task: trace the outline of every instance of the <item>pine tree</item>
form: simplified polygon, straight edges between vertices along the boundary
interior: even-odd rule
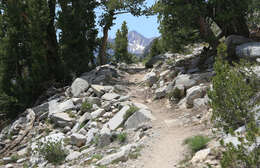
[[[92,0],[87,1],[83,0],[71,1],[73,0],[60,0],[59,3],[61,7],[61,11],[59,13],[58,26],[61,30],[60,37],[60,51],[65,64],[65,66],[70,75],[79,75],[91,69],[90,63],[94,64],[94,51],[96,47],[96,39],[97,31],[95,27],[95,15],[94,10],[96,6],[96,1]]]
[[[16,0],[10,1],[1,1],[1,39],[0,47],[1,67],[1,72],[0,105],[2,111],[11,111],[22,112],[27,107],[32,105],[40,94],[51,86],[59,74],[59,58],[57,54],[59,52],[54,48],[50,53],[50,39],[56,39],[56,33],[50,33],[49,29],[55,26],[50,24],[54,23],[54,17],[50,15],[50,5],[49,3],[54,1],[49,1],[41,0],[37,1],[31,0],[20,1]]]
[[[115,45],[115,57],[117,62],[122,62],[131,63],[131,58],[129,53],[128,52],[128,32],[127,23],[124,21],[121,27],[121,30],[118,30],[116,34]]]
[[[249,37],[249,31],[247,23],[247,15],[249,12],[248,6],[252,3],[252,0],[235,0],[231,1],[219,0],[207,0],[209,1],[201,0],[193,1],[189,0],[185,1],[179,0],[165,0],[163,1],[158,1],[154,8],[159,13],[160,29],[161,33],[166,45],[173,45],[172,48],[175,45],[182,47],[180,44],[184,45],[195,40],[200,39],[209,43],[211,47],[216,48],[219,43],[219,39],[224,36],[226,37],[233,34]],[[221,30],[221,34],[216,35],[212,29],[212,23],[215,23]]]
[[[103,13],[99,22],[99,25],[103,28],[103,32],[102,43],[99,50],[99,63],[102,65],[107,63],[106,48],[107,50],[108,33],[109,31],[114,24],[113,22],[116,18],[117,15],[123,14],[130,13],[135,16],[139,16],[145,14],[146,12],[145,0],[101,0],[99,4],[103,11]]]

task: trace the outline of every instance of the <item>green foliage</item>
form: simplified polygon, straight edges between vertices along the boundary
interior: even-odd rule
[[[122,143],[126,141],[127,137],[127,133],[121,133],[117,135],[117,139],[120,140],[118,141]]]
[[[124,122],[132,115],[137,111],[139,110],[139,108],[135,106],[130,106],[130,107],[126,112],[124,116],[123,115]]]
[[[68,114],[70,118],[76,118],[77,117],[75,113],[72,112],[72,110],[68,110],[64,112]]]
[[[108,36],[108,32],[114,24],[113,22],[116,18],[116,16],[121,14],[130,13],[135,16],[138,16],[143,15],[146,7],[145,4],[145,0],[134,0],[136,1],[130,0],[123,0],[125,1],[119,0],[108,0],[110,1],[105,0],[101,0],[100,2],[99,0],[99,5],[102,10],[102,13],[100,17],[99,24],[103,29],[103,33],[102,42],[100,46],[99,55],[99,63],[103,65],[107,63],[106,53]]]
[[[59,42],[60,40],[60,51],[65,64],[66,69],[70,75],[79,75],[90,70],[94,65],[94,51],[97,45],[96,40],[97,31],[95,27],[95,14],[94,10],[97,5],[96,1],[92,0],[87,1],[83,0],[71,1],[73,0],[58,0],[59,4],[61,7],[61,11],[59,11],[58,26],[61,30],[60,37]]]
[[[116,62],[119,62],[132,63],[131,56],[128,52],[128,32],[127,23],[124,21],[121,27],[121,30],[118,30],[116,34],[115,43],[114,52],[115,50],[115,56]]]
[[[209,92],[209,97],[212,99],[211,106],[213,109],[213,119],[216,123],[216,125],[221,125],[224,129],[224,130],[228,132],[230,128],[235,129],[244,124],[253,117],[251,111],[255,104],[249,104],[250,99],[251,99],[255,92],[254,85],[254,80],[252,77],[249,81],[245,80],[250,76],[251,71],[248,68],[250,67],[245,68],[246,64],[242,62],[242,65],[237,64],[233,67],[221,58],[226,57],[226,48],[223,44],[218,47],[218,57],[214,66],[216,74],[212,81],[213,85],[213,90]]]
[[[193,154],[202,149],[206,148],[207,145],[210,140],[211,139],[205,136],[199,135],[189,138],[187,138],[184,142],[184,144],[187,144],[192,152]]]
[[[234,146],[232,143],[224,144],[223,140],[221,143],[225,150],[222,157],[221,162],[221,166],[224,168],[253,168],[258,168],[260,165],[260,153],[259,142],[257,142],[257,138],[260,134],[260,130],[258,126],[256,125],[254,121],[250,122],[247,126],[247,131],[245,137],[242,136],[237,133],[238,134],[232,134],[237,137],[240,143],[238,146]]]
[[[40,142],[37,145],[39,146],[36,148],[36,152],[39,152],[40,155],[49,162],[56,165],[59,164],[61,164],[65,159],[67,155],[67,151],[64,148],[62,144],[62,141],[56,141],[58,142],[52,141],[48,141],[44,143]]]
[[[144,58],[143,63],[145,64],[146,68],[151,68],[149,63],[153,58],[153,57],[157,56],[161,54],[165,51],[165,49],[162,43],[163,43],[162,39],[161,38],[157,38],[155,39],[154,39],[150,45],[151,45],[149,48],[149,45],[146,49],[146,51],[144,51],[144,56],[143,54]]]
[[[153,40],[149,54],[150,59],[151,58],[155,56],[157,56],[163,53],[163,49],[162,40],[158,38],[157,38]]]
[[[176,87],[177,88],[173,88],[175,89],[171,92],[167,94],[169,95],[167,95],[170,100],[173,99],[177,101],[181,99],[182,97],[181,91],[182,93],[182,91]]]
[[[82,103],[81,108],[81,112],[83,113],[88,112],[93,108],[93,104],[90,103],[86,101]]]
[[[248,24],[251,29],[254,29],[260,26],[260,1],[258,0],[251,0],[252,2],[249,6],[248,20]]]
[[[224,36],[228,36],[234,34],[248,36],[249,34],[248,26],[246,22],[247,15],[250,11],[248,7],[252,4],[252,0],[229,1],[219,0],[221,1],[211,0],[184,1],[178,0],[165,0],[163,1],[159,1],[154,5],[153,10],[158,13],[158,17],[160,24],[159,29],[162,35],[163,43],[166,48],[174,52],[178,51],[183,49],[186,44],[197,42],[200,40],[209,43],[211,47],[217,47],[218,42],[219,38],[214,32],[214,25],[218,25]]]
[[[100,160],[104,157],[100,154],[95,154],[92,156],[92,160],[95,159]]]
[[[226,132],[238,139],[239,143],[237,146],[231,143],[226,144],[222,139],[220,144],[225,148],[221,162],[221,166],[224,168],[235,168],[239,167],[248,168],[258,168],[260,165],[260,151],[259,144],[257,141],[257,137],[259,137],[260,131],[255,115],[260,112],[253,110],[258,102],[252,99],[258,91],[257,89],[258,84],[254,73],[252,70],[252,65],[241,60],[240,63],[233,63],[234,67],[230,65],[222,59],[226,57],[226,48],[224,45],[220,45],[218,49],[218,57],[214,66],[216,75],[213,79],[213,90],[208,93],[211,99],[211,105],[213,109],[213,116],[212,118],[217,128]],[[241,126],[245,126],[245,133],[236,132],[232,131]]]

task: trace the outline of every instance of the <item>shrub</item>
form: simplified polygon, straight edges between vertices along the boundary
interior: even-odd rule
[[[190,149],[191,150],[193,154],[202,149],[206,148],[207,144],[210,140],[211,139],[205,136],[199,135],[189,138],[187,138],[184,142],[184,144],[187,144]]]
[[[225,53],[226,47],[221,44],[218,48],[218,57],[214,66],[216,74],[212,81],[213,85],[213,90],[209,92],[209,96],[211,100],[211,106],[213,110],[213,114],[212,118],[215,122],[216,126],[222,126],[227,133],[230,128],[235,129],[245,124],[244,123],[252,118],[251,113],[254,104],[248,104],[253,95],[255,91],[253,87],[255,81],[250,77],[250,81],[246,80],[251,72],[248,65],[244,62],[239,65],[234,63],[234,67],[228,64],[229,63],[225,61],[221,58],[226,56],[227,54]]]
[[[135,106],[130,106],[130,108],[128,109],[123,117],[124,121],[123,123],[132,115],[137,111],[139,110],[139,108]]]
[[[126,141],[127,135],[127,133],[121,133],[117,135],[117,139],[120,140],[118,141],[122,143]]]
[[[43,143],[42,142],[38,142],[36,150],[43,158],[49,162],[54,164],[56,165],[62,163],[65,159],[67,155],[67,151],[65,150],[63,146],[62,141],[58,141],[56,142],[52,141],[48,141]]]
[[[213,109],[212,119],[214,120],[215,126],[221,130],[223,130],[239,140],[239,142],[236,146],[232,143],[225,143],[221,139],[221,144],[224,148],[223,155],[221,161],[221,166],[224,168],[260,168],[260,146],[258,141],[257,143],[257,137],[259,137],[260,129],[257,125],[257,120],[255,116],[257,111],[252,109],[257,105],[257,102],[252,99],[258,91],[258,84],[255,75],[252,70],[252,65],[241,60],[240,63],[233,63],[234,67],[230,65],[222,59],[226,57],[226,48],[223,44],[218,47],[218,57],[214,66],[216,75],[213,79],[213,90],[208,93],[211,99],[211,106]],[[241,126],[245,126],[245,132],[241,133],[233,131]]]
[[[81,108],[81,112],[84,113],[90,111],[93,107],[94,106],[90,103],[86,101],[84,103],[83,101]]]

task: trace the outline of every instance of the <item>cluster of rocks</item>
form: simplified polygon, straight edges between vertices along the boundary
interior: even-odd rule
[[[210,100],[206,91],[212,88],[211,79],[215,74],[213,67],[214,57],[212,56],[205,58],[203,52],[205,52],[205,48],[199,44],[193,48],[193,52],[187,55],[166,53],[157,57],[152,61],[153,63],[152,69],[146,75],[143,80],[146,85],[151,91],[155,100],[160,99],[167,98],[174,104],[174,108],[178,108],[183,110],[190,109],[193,111],[199,111],[201,115],[194,114],[199,119],[198,123],[209,123],[211,117],[212,111],[209,106],[209,102]],[[242,58],[259,62],[260,56],[260,43],[244,37],[233,35],[226,39],[226,43],[229,55],[235,54],[236,57]],[[212,140],[213,143],[206,148],[195,153],[191,160],[187,163],[187,167],[207,167],[209,166],[217,168],[221,167],[219,162],[222,148],[218,141]],[[230,135],[220,135],[224,140],[225,143],[232,143],[236,146],[240,144],[238,138]],[[260,65],[254,65],[253,70],[260,79],[259,74]],[[244,134],[240,130],[246,130],[241,127],[235,132],[240,132],[240,136]],[[200,67],[202,63],[204,67]],[[255,109],[259,109],[258,105]],[[260,137],[258,142],[260,144]]]
[[[151,72],[147,73],[143,80],[147,86],[151,88],[154,95],[154,99],[161,99],[166,97],[178,104],[178,107],[185,108],[199,108],[206,107],[208,103],[208,98],[206,93],[210,86],[210,79],[214,74],[212,66],[213,61],[213,57],[208,57],[205,61],[204,67],[202,69],[198,68],[203,56],[201,53],[204,47],[198,46],[193,49],[193,54],[184,55],[178,54],[166,54],[169,59],[164,61],[165,63],[160,62],[156,63],[154,67]]]
[[[21,167],[25,163],[31,167],[35,166],[42,167],[53,167],[37,151],[39,144],[46,144],[50,142],[61,142],[68,154],[65,163],[61,166],[66,167],[74,167],[70,165],[77,160],[77,166],[91,165],[94,167],[100,165],[106,165],[127,160],[129,155],[135,151],[143,142],[150,128],[149,121],[155,120],[150,110],[143,104],[132,102],[127,94],[127,87],[123,85],[117,85],[116,82],[121,81],[120,76],[123,72],[111,65],[106,65],[97,68],[90,72],[84,74],[80,77],[74,80],[71,86],[67,88],[63,94],[56,95],[48,99],[48,101],[29,110],[35,115],[33,127],[22,141],[6,155],[6,153],[0,153],[4,156],[2,160],[6,167]],[[1,131],[0,138],[0,152],[6,150],[8,145],[16,141],[23,133],[31,119],[27,111],[13,123]],[[20,159],[12,159],[17,155]]]

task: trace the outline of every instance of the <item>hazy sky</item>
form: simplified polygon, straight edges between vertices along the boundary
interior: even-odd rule
[[[120,28],[124,20],[125,22],[126,20],[129,31],[135,30],[136,31],[140,33],[146,37],[150,38],[151,37],[156,37],[160,35],[158,29],[157,16],[148,17],[144,16],[139,17],[135,17],[130,14],[125,14],[117,16],[117,18],[114,22],[115,24],[109,32],[109,36],[110,38],[114,38],[117,30],[118,29]],[[155,0],[146,0],[148,5],[154,4]],[[99,36],[102,36],[102,29],[100,29],[99,32]],[[97,12],[97,16],[99,14],[98,10]]]

